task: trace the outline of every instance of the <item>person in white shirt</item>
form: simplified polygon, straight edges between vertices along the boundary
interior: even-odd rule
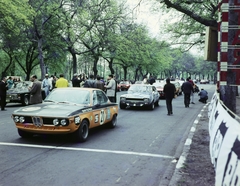
[[[107,92],[106,93],[108,97],[111,102],[115,102],[115,96],[116,86],[116,82],[113,78],[113,75],[109,75],[108,79],[109,81],[109,82],[105,87]]]
[[[45,92],[45,96],[49,96],[47,95],[49,94],[51,89],[52,89],[52,82],[49,78],[49,75],[47,74],[46,73],[45,78],[42,82],[42,88],[43,88]]]

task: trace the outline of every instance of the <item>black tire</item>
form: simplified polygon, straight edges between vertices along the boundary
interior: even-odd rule
[[[83,120],[80,126],[76,132],[74,133],[74,137],[76,141],[81,142],[85,142],[87,140],[89,132],[89,127],[88,122],[87,120]]]
[[[154,101],[149,105],[149,108],[150,110],[154,110],[155,106]]]
[[[25,94],[22,98],[22,105],[26,106],[29,105],[29,97],[26,95]]]
[[[117,115],[115,115],[117,114],[113,115],[112,119],[109,123],[108,126],[111,128],[115,128],[117,123]]]
[[[126,105],[125,104],[121,104],[120,102],[120,109],[126,109]]]
[[[160,99],[159,99],[155,102],[155,106],[159,106],[159,103]]]
[[[29,138],[33,137],[33,134],[19,129],[18,130],[19,137],[20,136],[23,138]]]

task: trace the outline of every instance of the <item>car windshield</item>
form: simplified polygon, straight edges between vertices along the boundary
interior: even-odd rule
[[[69,103],[82,104],[86,104],[86,105],[90,104],[90,92],[86,90],[82,90],[76,89],[77,90],[69,89],[65,89],[63,90],[57,89],[50,92],[50,93],[45,99],[44,101],[47,102],[56,102]]]
[[[151,86],[131,86],[128,91],[130,93],[131,93],[142,92],[140,93],[149,92],[147,93],[151,92],[152,88]]]

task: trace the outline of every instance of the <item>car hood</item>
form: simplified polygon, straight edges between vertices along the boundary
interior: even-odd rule
[[[7,91],[7,94],[11,94],[24,93],[29,93],[29,90],[27,89],[11,89]]]
[[[121,97],[132,98],[150,98],[150,95],[146,93],[143,93],[137,92],[135,93],[130,93],[121,95]]]
[[[65,103],[41,103],[43,104],[39,104],[23,107],[18,109],[13,112],[13,114],[22,115],[38,116],[53,117],[66,117],[77,114],[78,113],[82,113],[93,109],[84,105],[80,105]]]

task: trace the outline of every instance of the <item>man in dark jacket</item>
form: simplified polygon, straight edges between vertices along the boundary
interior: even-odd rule
[[[84,84],[84,88],[96,88],[96,81],[94,79],[94,75],[90,74],[89,79],[86,80]]]
[[[173,114],[172,109],[172,99],[174,98],[176,90],[176,88],[174,84],[170,83],[170,79],[168,77],[166,80],[166,83],[163,90],[165,96],[167,109],[168,113],[167,115],[169,115]]]
[[[7,110],[5,109],[6,103],[6,94],[8,87],[8,86],[6,82],[7,81],[6,77],[3,77],[0,83],[0,96],[1,110],[3,111]]]
[[[185,107],[189,107],[190,101],[190,97],[192,92],[194,91],[193,88],[192,84],[189,82],[189,78],[187,78],[187,81],[183,83],[181,88],[183,93],[184,93],[184,101]]]
[[[82,80],[81,81],[78,77],[78,75],[79,74],[75,73],[72,79],[72,86],[75,87],[80,87],[80,84]]]
[[[42,103],[42,95],[41,82],[39,81],[38,80],[36,75],[32,75],[30,78],[30,79],[33,83],[31,87],[28,88],[30,93],[30,103],[28,104],[35,104]]]

